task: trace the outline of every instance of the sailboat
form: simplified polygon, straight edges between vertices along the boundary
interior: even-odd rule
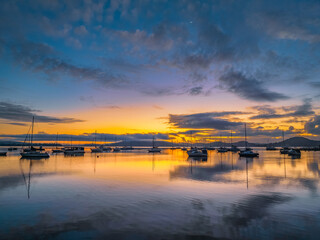
[[[160,150],[159,148],[155,146],[155,137],[153,134],[153,139],[152,144],[153,142],[153,147],[148,150],[149,153],[157,153],[161,152],[161,148]]]
[[[288,154],[289,150],[289,148],[285,146],[283,145],[285,145],[284,136],[284,131],[282,131],[283,146],[281,150],[280,148],[280,153],[283,154]]]
[[[95,148],[92,148],[91,151],[93,153],[99,153],[103,152],[103,148],[101,147],[97,147],[96,141],[96,137],[97,131],[95,131],[95,136],[94,140]]]
[[[47,152],[43,152],[42,146],[38,149],[34,148],[33,145],[33,139],[34,121],[34,115],[32,119],[31,132],[29,144],[29,148],[25,149],[20,153],[23,159],[24,158],[48,158],[50,157],[48,153]]]
[[[133,150],[135,149],[131,146],[128,146],[127,144],[127,140],[125,136],[123,142],[123,147],[121,147],[122,152],[123,151],[128,151]]]
[[[52,153],[61,153],[64,151],[62,149],[58,149],[58,134],[57,132],[56,139],[56,148],[54,149],[52,149]]]
[[[210,142],[208,147],[205,149],[210,150],[215,150],[215,147],[212,146],[212,142]]]
[[[107,143],[106,138],[105,136],[104,143],[101,147],[102,147],[103,152],[109,152],[113,149],[111,147],[107,146],[106,145],[106,141]]]
[[[228,152],[228,149],[222,146],[222,138],[220,134],[220,136],[221,145],[217,150],[217,152],[222,153]]]
[[[232,129],[231,132],[231,146],[230,151],[232,152],[236,152],[240,151],[240,150],[237,146],[233,145],[232,138]]]
[[[191,157],[197,158],[201,157],[203,158],[207,158],[208,154],[207,150],[205,149],[198,149],[197,147],[193,147],[193,142],[192,131],[191,134],[191,149],[187,151],[188,156]]]
[[[171,142],[171,147],[170,148],[171,150],[175,150],[177,148],[174,146],[173,139]]]
[[[249,148],[247,146],[247,139],[246,126],[246,122],[245,124],[245,150],[240,151],[239,154],[240,157],[251,157],[251,158],[255,157],[259,157],[259,153],[254,152]]]
[[[70,147],[65,147],[64,150],[64,155],[73,156],[83,156],[85,152],[84,147],[82,147],[72,146],[72,136],[71,138],[71,142]]]

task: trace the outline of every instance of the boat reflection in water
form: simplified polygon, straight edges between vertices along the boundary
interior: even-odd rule
[[[40,157],[33,158],[29,157],[27,158],[21,158],[19,162],[19,165],[22,177],[27,191],[27,198],[30,199],[30,191],[32,176],[32,171],[33,165],[43,165],[44,163],[44,161],[48,158],[38,158]],[[39,172],[38,174],[37,172],[37,176],[40,176]],[[25,166],[25,167],[23,166],[24,164]]]
[[[0,218],[1,227],[0,239],[163,239],[318,239],[320,226],[319,216],[320,152],[302,152],[301,158],[293,158],[275,151],[254,148],[259,154],[259,158],[240,158],[237,153],[229,152],[221,154],[211,150],[206,158],[188,158],[187,152],[179,150],[175,151],[164,149],[161,154],[149,154],[145,149],[126,152],[93,154],[88,152],[81,156],[53,155],[48,159],[34,160],[20,159],[18,153],[1,158],[0,173],[0,194],[1,198],[0,211],[5,218]]]

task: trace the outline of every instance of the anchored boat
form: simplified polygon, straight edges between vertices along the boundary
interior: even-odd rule
[[[245,150],[240,151],[239,154],[240,157],[249,157],[247,158],[259,157],[259,153],[255,152],[254,152],[249,148],[247,146],[247,139],[246,126],[246,122],[245,124]]]
[[[148,150],[149,153],[160,153],[161,151],[161,149],[155,146],[155,137],[153,134],[153,147]]]
[[[29,148],[23,149],[24,150],[20,153],[22,157],[23,158],[48,158],[50,157],[48,153],[44,151],[44,150],[41,145],[40,148],[34,148],[33,145],[33,139],[34,121],[34,117],[33,115],[31,128],[31,132],[30,136],[28,131],[26,138],[27,139],[29,135],[30,142],[29,140]]]
[[[207,150],[205,149],[199,150],[201,149],[194,148],[192,149],[187,152],[189,157],[207,157],[208,155]]]

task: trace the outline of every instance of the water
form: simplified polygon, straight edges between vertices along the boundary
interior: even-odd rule
[[[9,152],[7,157],[0,157],[0,239],[221,239],[319,239],[320,230],[319,167],[320,152],[302,152],[301,159],[293,159],[276,151],[266,151],[259,149],[260,157],[253,160],[239,159],[238,154],[209,151],[208,160],[187,160],[187,153],[180,150],[165,150],[160,154],[149,154],[144,150],[128,152],[92,154],[88,152],[84,156],[66,157],[62,154],[52,155],[48,160],[20,160],[19,152]]]

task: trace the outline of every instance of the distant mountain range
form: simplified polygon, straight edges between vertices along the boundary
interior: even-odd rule
[[[293,147],[313,147],[320,146],[320,141],[311,140],[307,138],[303,137],[293,137],[288,139],[283,142],[282,141],[273,143],[264,144],[256,143],[247,143],[248,146],[255,147],[262,147],[271,146],[280,147],[284,146]],[[105,144],[111,146],[124,146],[143,147],[147,147],[152,145],[151,141],[129,141],[124,142],[120,142],[109,144]],[[180,146],[184,145],[186,146],[190,146],[190,144],[184,143],[173,143],[165,141],[156,141],[154,145],[162,147]],[[221,146],[230,147],[231,143],[216,142],[210,143],[212,144],[206,143],[198,143],[193,145],[200,146],[208,146],[219,147]],[[24,143],[13,141],[0,141],[0,146],[20,146]],[[34,143],[35,147],[40,145],[45,146],[55,146],[55,143]],[[233,142],[233,145],[240,147],[245,147],[245,141]],[[83,144],[86,146],[92,146],[92,144]]]

